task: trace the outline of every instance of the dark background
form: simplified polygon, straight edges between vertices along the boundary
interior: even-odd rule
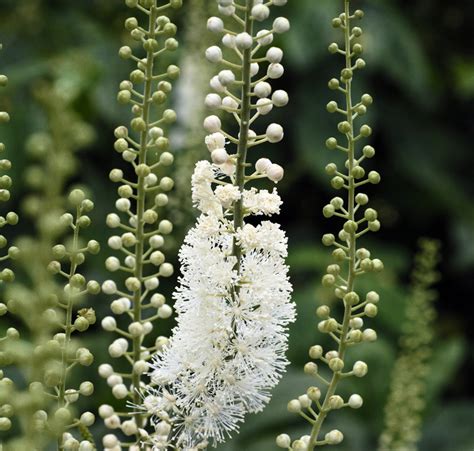
[[[336,449],[356,451],[372,450],[380,433],[390,371],[395,358],[408,290],[409,272],[419,236],[441,239],[443,254],[432,366],[429,377],[423,439],[420,448],[424,451],[471,451],[474,447],[474,434],[470,426],[474,419],[472,338],[474,275],[474,146],[474,62],[472,26],[474,3],[458,0],[447,2],[434,1],[356,0],[352,4],[365,10],[363,45],[368,68],[356,77],[355,94],[371,93],[376,101],[367,118],[374,130],[373,144],[378,153],[368,166],[382,173],[382,184],[367,189],[374,207],[379,209],[383,230],[363,240],[368,248],[384,260],[386,271],[372,283],[382,294],[379,316],[372,323],[380,339],[357,353],[368,361],[371,373],[353,387],[367,399],[363,410],[336,414],[334,420],[348,439]],[[8,109],[13,121],[0,129],[14,165],[11,207],[21,212],[20,201],[30,189],[22,181],[29,162],[24,150],[27,136],[48,127],[46,115],[32,92],[45,79],[68,98],[68,107],[93,128],[93,139],[77,156],[81,164],[71,183],[88,186],[96,201],[95,225],[89,234],[103,244],[104,254],[90,261],[89,274],[101,281],[109,276],[103,268],[109,231],[104,224],[105,215],[113,210],[114,188],[106,176],[113,166],[124,167],[113,148],[113,128],[127,121],[129,111],[115,102],[118,82],[127,77],[130,67],[117,57],[117,50],[126,37],[122,25],[129,11],[119,1],[25,0],[21,2],[0,0],[0,41],[5,46],[0,55],[0,70],[8,75],[11,82],[0,98],[0,109]],[[285,166],[286,176],[278,188],[285,201],[281,221],[289,236],[291,274],[300,317],[292,331],[289,356],[293,364],[275,393],[273,404],[261,415],[249,417],[238,438],[220,449],[231,450],[270,450],[277,432],[306,433],[295,417],[285,412],[286,401],[302,393],[312,381],[301,373],[308,347],[323,340],[316,328],[315,306],[331,300],[319,280],[329,260],[329,253],[320,243],[321,234],[333,230],[337,223],[322,218],[321,209],[334,194],[323,168],[334,156],[323,146],[326,138],[336,133],[336,119],[325,112],[325,105],[335,94],[327,89],[327,81],[340,72],[341,59],[327,54],[327,45],[339,36],[329,23],[340,12],[342,2],[331,0],[290,0],[288,6],[277,12],[289,16],[293,30],[279,40],[285,51],[285,76],[277,84],[290,92],[291,105],[272,114],[272,120],[285,124],[286,138],[282,144],[268,148],[266,155]],[[200,79],[208,77],[212,69],[203,61],[194,76],[184,66],[210,42],[203,21],[195,23],[200,14],[190,12],[193,6],[206,18],[206,9],[214,10],[214,1],[184,1],[186,7],[175,18],[180,27],[181,48],[175,56],[194,85],[180,88],[173,99],[187,121],[173,130],[177,159],[177,199],[188,199],[190,167],[199,158],[205,158],[199,125],[203,114],[198,105],[208,90]],[[186,229],[193,223],[188,201],[176,203],[169,213],[176,223],[174,256]],[[84,341],[93,343],[97,364],[108,361],[106,347],[113,338],[96,327]],[[102,380],[88,409],[111,399]],[[108,300],[103,296],[93,301],[99,317],[108,313]],[[14,230],[18,235],[32,234],[32,224],[26,219]],[[169,320],[160,334],[172,327]]]

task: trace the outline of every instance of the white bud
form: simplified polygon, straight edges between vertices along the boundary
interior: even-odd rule
[[[105,419],[113,415],[114,414],[114,410],[112,406],[105,404],[104,404],[100,406],[98,412],[100,417]]]
[[[211,158],[214,164],[219,165],[224,164],[229,158],[229,156],[225,149],[217,149],[211,152]]]
[[[265,158],[262,158],[256,161],[255,167],[258,173],[265,174],[270,166],[272,165],[272,163],[269,159]]]
[[[148,132],[151,139],[155,140],[159,138],[164,136],[164,132],[162,128],[158,127],[152,127]]]
[[[219,72],[218,77],[220,82],[223,86],[227,86],[233,84],[235,81],[235,74],[230,70],[226,69]]]
[[[236,110],[239,106],[238,102],[236,100],[229,96],[227,96],[222,99],[222,106],[226,108],[232,109]]]
[[[129,199],[123,198],[121,198],[116,201],[115,205],[117,209],[118,210],[122,212],[126,212],[130,210],[131,204]]]
[[[88,440],[84,440],[80,442],[79,446],[78,451],[92,451],[95,449],[91,442],[87,441]]]
[[[264,115],[268,114],[272,111],[273,107],[273,103],[267,98],[261,98],[256,102],[258,114]]]
[[[268,126],[266,132],[266,136],[271,143],[275,143],[279,142],[283,139],[284,135],[284,131],[281,125],[273,123]]]
[[[236,41],[235,36],[234,36],[230,34],[225,34],[222,39],[222,44],[228,48],[233,49],[236,47]]]
[[[377,334],[375,331],[375,330],[369,328],[364,330],[362,336],[363,341],[368,342],[373,342],[377,340]]]
[[[152,332],[153,330],[153,323],[149,321],[146,321],[143,325],[143,331],[145,335],[146,335]]]
[[[95,417],[93,413],[91,412],[84,412],[80,417],[80,422],[84,425],[88,427],[95,423]]]
[[[362,361],[356,361],[353,366],[353,372],[356,377],[363,377],[367,374],[368,370],[368,367],[366,363]]]
[[[146,289],[151,291],[156,289],[159,285],[159,279],[156,277],[152,277],[152,278],[145,280],[144,284]]]
[[[117,214],[113,213],[108,215],[107,216],[106,223],[108,227],[113,228],[119,227],[119,226],[121,223],[120,218]]]
[[[261,4],[257,4],[252,8],[251,15],[258,21],[263,21],[269,17],[270,13],[268,6]]]
[[[269,65],[267,72],[269,78],[273,79],[277,79],[281,77],[284,73],[284,68],[281,64],[277,63],[273,63]]]
[[[338,430],[332,430],[325,435],[325,439],[329,445],[336,445],[342,442],[344,437],[342,433]]]
[[[103,437],[103,443],[104,447],[108,448],[112,448],[118,445],[119,443],[118,439],[115,435],[111,434],[108,434]]]
[[[145,177],[145,182],[147,186],[153,186],[157,184],[158,179],[156,175],[152,173],[149,174],[149,175]]]
[[[260,67],[258,63],[252,63],[251,66],[250,71],[251,77],[253,77],[259,73]]]
[[[210,133],[214,133],[220,131],[222,125],[220,120],[217,116],[213,115],[205,118],[204,123],[204,127],[206,131]]]
[[[166,304],[158,308],[158,316],[163,319],[165,319],[169,318],[172,314],[172,308],[168,305]]]
[[[136,434],[137,430],[138,432],[137,426],[134,420],[128,420],[124,422],[123,422],[121,428],[125,435],[130,436]]]
[[[134,256],[128,255],[125,259],[124,261],[126,266],[130,268],[134,268],[135,266],[136,260]]]
[[[256,34],[257,42],[262,46],[266,46],[270,45],[273,41],[274,37],[272,32],[268,30],[264,29],[262,29]]]
[[[158,293],[154,293],[156,294],[153,294],[150,300],[151,305],[156,308],[158,308],[165,304],[165,298],[162,294]]]
[[[359,409],[363,404],[363,400],[361,396],[357,394],[352,394],[354,395],[351,395],[348,401],[349,408],[350,407],[354,409]]]
[[[255,95],[259,97],[260,98],[264,98],[268,97],[271,93],[272,89],[270,84],[266,82],[260,82],[255,85],[254,90]]]
[[[216,92],[221,93],[225,92],[225,87],[220,83],[219,78],[217,75],[213,77],[212,77],[210,81],[210,87],[216,91]]]
[[[124,383],[123,382],[123,378],[119,375],[115,374],[111,374],[107,379],[107,383],[110,387],[114,387],[116,385]]]
[[[114,257],[108,257],[105,262],[105,266],[107,270],[113,272],[117,271],[120,267],[120,262],[118,258]]]
[[[117,399],[123,399],[127,397],[128,393],[127,387],[123,384],[117,384],[119,385],[115,385],[112,389],[112,392],[113,396]]]
[[[352,319],[351,319],[349,324],[351,328],[356,329],[358,329],[362,328],[364,323],[362,318],[354,318]]]
[[[116,319],[111,316],[107,316],[102,319],[101,324],[102,328],[106,331],[110,331],[109,332],[116,330],[117,326]]]
[[[207,29],[212,32],[218,33],[222,32],[224,28],[224,24],[222,20],[218,17],[212,17],[208,19],[207,24]]]
[[[236,9],[235,6],[229,6],[225,7],[221,6],[218,6],[219,13],[222,15],[227,16],[232,16],[235,12]]]
[[[133,368],[134,373],[139,374],[143,374],[147,372],[149,368],[149,366],[147,362],[143,360],[139,360],[134,363]]]
[[[268,178],[272,181],[276,183],[277,183],[283,179],[284,175],[284,169],[279,165],[275,164],[272,164],[267,168],[266,173]]]
[[[107,280],[103,282],[102,287],[102,291],[106,294],[110,295],[114,294],[117,290],[117,288],[115,282],[111,280]]]
[[[272,47],[267,51],[266,55],[266,59],[271,63],[280,63],[283,58],[283,52],[280,48],[276,47]]]
[[[104,419],[104,424],[106,428],[111,429],[116,429],[120,427],[121,423],[119,416],[114,414],[114,415]]]
[[[304,395],[299,396],[298,399],[302,407],[303,408],[307,408],[311,406],[312,402],[308,395],[304,394]]]
[[[279,17],[274,20],[273,25],[273,29],[276,33],[281,34],[286,32],[290,30],[290,25],[289,20],[284,17]]]
[[[225,174],[230,177],[231,176],[236,172],[236,168],[235,163],[231,160],[233,159],[228,159],[228,161],[222,165],[220,167],[221,171]]]
[[[238,34],[235,39],[236,46],[240,49],[248,49],[252,47],[253,42],[252,35],[251,37],[249,33],[244,32]]]
[[[220,107],[222,103],[222,99],[221,99],[220,95],[213,93],[206,95],[205,102],[205,106],[211,109],[216,109]]]
[[[113,374],[113,369],[111,365],[109,364],[101,364],[98,369],[98,372],[101,377],[106,378]]]
[[[281,448],[287,449],[290,448],[291,443],[291,439],[289,435],[285,434],[281,434],[277,436],[276,441],[276,445]]]
[[[118,250],[122,248],[122,242],[120,237],[118,236],[113,236],[108,239],[108,246],[113,249],[116,250]]]
[[[218,63],[223,60],[221,59],[223,58],[222,51],[219,46],[211,46],[206,50],[205,55],[207,60],[212,63]]]
[[[289,101],[289,97],[286,91],[282,90],[278,90],[274,92],[272,96],[272,100],[275,106],[278,107],[282,107],[287,105]]]
[[[149,242],[150,246],[154,249],[156,249],[164,245],[164,238],[160,235],[153,235],[149,240]]]

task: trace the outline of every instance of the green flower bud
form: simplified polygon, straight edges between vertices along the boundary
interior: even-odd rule
[[[362,193],[358,193],[355,198],[356,203],[363,206],[364,205],[365,205],[368,203],[369,199],[367,195]]]
[[[329,89],[334,90],[338,89],[340,85],[339,80],[338,81],[335,77],[328,82],[328,85]]]
[[[87,284],[87,292],[90,294],[95,294],[93,295],[100,293],[100,284],[96,281],[89,281]]]
[[[131,99],[131,92],[126,90],[121,90],[117,95],[117,100],[120,104],[125,105],[129,103]]]
[[[160,155],[160,160],[159,158],[160,164],[162,164],[164,166],[169,166],[173,164],[174,160],[174,156],[169,152],[165,152]]]
[[[331,181],[332,188],[339,189],[343,188],[344,184],[344,179],[341,177],[339,176],[335,176]]]
[[[368,227],[371,232],[376,232],[380,230],[381,225],[379,221],[377,220],[373,220],[375,221],[371,221],[368,223]]]
[[[380,183],[381,178],[379,173],[375,171],[370,171],[368,175],[368,179],[371,184],[376,184]]]
[[[359,55],[363,53],[363,48],[361,44],[357,43],[353,46],[352,50],[355,55]]]
[[[170,51],[174,51],[178,48],[179,44],[177,40],[173,38],[168,38],[165,42],[165,48]]]
[[[326,140],[326,147],[331,150],[333,150],[337,148],[338,143],[336,138],[332,137]]]
[[[163,112],[163,119],[165,123],[170,124],[174,123],[176,121],[177,117],[176,113],[174,110],[168,109]]]
[[[146,122],[140,117],[132,119],[131,123],[131,127],[134,131],[138,132],[142,132],[146,131],[147,127]]]
[[[361,136],[365,137],[369,137],[372,133],[372,131],[371,127],[367,125],[363,125],[362,127],[361,125],[360,132]]]
[[[344,363],[342,359],[338,358],[334,358],[329,361],[329,366],[332,371],[337,372],[341,372],[344,367]]]
[[[333,163],[329,163],[325,168],[326,173],[331,176],[334,176],[337,172],[337,165]]]
[[[166,194],[160,193],[155,198],[155,203],[158,207],[162,207],[167,205],[168,203],[168,197]]]
[[[349,122],[345,121],[338,123],[338,129],[341,133],[346,134],[350,132],[351,132],[351,126]]]
[[[361,10],[359,9],[354,12],[354,16],[355,18],[360,20],[361,19],[364,17],[364,12]]]
[[[360,299],[357,293],[355,292],[348,292],[344,297],[344,303],[345,301],[346,305],[353,306],[359,303]]]
[[[156,91],[152,96],[152,102],[158,105],[160,105],[164,103],[167,99],[167,95],[162,91]]]
[[[384,267],[383,262],[379,259],[374,259],[373,262],[373,268],[374,272],[379,272],[383,271]]]
[[[160,185],[159,183],[160,188],[164,191],[169,191],[173,188],[174,184],[174,182],[171,178],[167,177],[163,177],[160,181]]]
[[[171,80],[175,80],[179,78],[180,74],[180,68],[175,65],[169,65],[167,69],[167,75]]]
[[[124,46],[119,49],[119,57],[123,59],[127,59],[131,58],[132,54],[132,49],[128,46]]]
[[[340,248],[338,248],[334,250],[332,254],[334,259],[341,262],[344,261],[347,256],[346,252],[342,249]]]
[[[130,17],[126,19],[125,23],[124,27],[125,25],[126,30],[131,31],[137,28],[138,26],[138,20],[134,17]]]
[[[344,231],[349,234],[355,233],[357,231],[358,227],[357,223],[355,221],[349,220],[344,223]]]
[[[170,4],[171,8],[176,9],[181,7],[183,3],[182,4],[182,0],[170,0]]]
[[[373,100],[372,96],[368,94],[364,94],[361,98],[361,101],[364,106],[369,106],[373,104]]]
[[[89,327],[89,323],[86,318],[82,317],[78,317],[74,322],[74,326],[76,330],[80,331],[78,332],[83,332],[87,330]]]
[[[329,204],[323,208],[323,214],[325,218],[329,218],[333,216],[335,212],[335,209],[333,205]]]
[[[365,219],[370,222],[370,221],[374,221],[376,220],[378,216],[377,211],[371,208],[366,209],[366,210],[364,214]]]
[[[323,234],[322,241],[323,245],[328,246],[330,246],[334,244],[335,240],[335,236],[332,234],[325,234],[324,236]]]
[[[89,253],[90,253],[93,255],[97,255],[100,251],[100,245],[98,241],[94,240],[90,240],[87,245],[87,249]]]
[[[20,255],[20,249],[17,247],[13,246],[9,248],[8,253],[9,258],[13,260],[17,259]]]
[[[91,219],[87,215],[83,215],[79,217],[77,221],[77,225],[81,228],[85,228],[89,227],[91,223]]]
[[[345,68],[341,71],[341,78],[346,81],[347,81],[351,80],[353,76],[353,72],[351,69]]]
[[[338,44],[336,43],[331,43],[328,48],[329,53],[334,54],[336,54],[338,52],[339,48]]]
[[[333,287],[336,281],[335,277],[331,274],[327,274],[323,276],[322,281],[322,285],[327,288]]]
[[[10,117],[8,113],[6,112],[0,112],[0,123],[6,123],[10,121]]]
[[[54,275],[54,274],[58,274],[61,270],[61,266],[60,262],[56,261],[51,261],[53,262],[50,262],[47,268],[48,272]]]
[[[79,274],[74,274],[70,279],[70,285],[75,288],[81,288],[85,285],[86,281],[83,275]]]
[[[316,315],[322,319],[328,319],[330,314],[330,308],[326,305],[321,305],[323,306],[319,306],[316,311]],[[310,350],[311,352],[311,349]]]

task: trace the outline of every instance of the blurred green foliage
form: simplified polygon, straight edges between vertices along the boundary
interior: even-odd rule
[[[356,95],[368,91],[376,98],[370,121],[375,131],[376,167],[383,174],[382,184],[368,192],[380,213],[383,229],[369,245],[384,260],[386,269],[382,276],[364,283],[381,293],[380,315],[374,322],[380,340],[353,353],[352,358],[367,360],[370,370],[367,378],[343,385],[344,394],[358,392],[367,400],[362,410],[339,414],[337,427],[348,437],[338,450],[365,451],[374,449],[383,423],[383,408],[388,392],[389,377],[397,352],[397,342],[404,320],[404,307],[409,300],[407,281],[417,237],[427,235],[442,240],[444,251],[436,333],[421,451],[468,451],[474,449],[474,434],[469,424],[474,416],[474,359],[468,345],[474,336],[470,323],[474,285],[474,190],[472,137],[474,133],[474,56],[472,51],[471,24],[474,17],[474,3],[457,0],[448,3],[434,0],[360,0],[353,3],[367,12],[364,22],[367,68],[355,87]],[[130,68],[115,55],[125,35],[121,27],[128,11],[121,1],[75,0],[0,0],[0,41],[5,45],[1,65],[11,82],[0,98],[0,109],[8,109],[13,121],[1,130],[14,166],[11,208],[17,208],[28,189],[21,181],[29,164],[25,149],[27,136],[48,129],[46,116],[32,96],[36,88],[47,80],[69,100],[72,112],[94,127],[95,139],[80,155],[80,164],[73,182],[88,186],[97,204],[89,236],[101,241],[105,254],[89,261],[88,275],[98,280],[105,280],[106,238],[105,215],[111,210],[115,197],[107,172],[121,162],[113,150],[113,128],[126,120],[127,111],[115,102],[117,87]],[[337,64],[326,52],[326,46],[336,38],[329,20],[340,12],[340,2],[333,0],[291,0],[286,8],[293,30],[279,43],[285,48],[286,75],[279,83],[290,91],[291,105],[283,112],[273,114],[273,119],[286,124],[286,139],[281,145],[272,147],[272,160],[285,164],[287,177],[278,187],[286,203],[281,220],[289,236],[291,274],[300,318],[291,330],[290,360],[294,363],[275,392],[271,405],[260,415],[250,417],[238,436],[219,450],[272,451],[275,434],[291,429],[293,434],[303,433],[302,424],[286,411],[286,401],[304,392],[310,381],[302,372],[308,347],[323,340],[316,328],[315,308],[322,302],[335,303],[320,285],[320,278],[330,256],[320,243],[321,234],[329,231],[320,211],[331,195],[324,167],[332,157],[324,147],[324,140],[334,133],[335,122],[324,110],[331,97],[326,85]],[[106,351],[110,338],[96,327],[86,334],[85,343],[93,348],[97,364],[109,360]],[[176,131],[177,166],[189,157],[186,146],[190,141],[188,132],[198,133],[200,118]],[[93,410],[101,403],[114,403],[107,390],[100,390],[103,382],[91,374],[98,391],[86,408]],[[174,255],[193,214],[181,212],[175,216],[180,222],[174,244]],[[32,234],[33,223],[25,217],[15,231],[19,236]],[[108,301],[102,296],[94,304],[99,319],[108,313]],[[180,173],[180,199],[188,187],[186,171]],[[104,432],[99,420],[92,431],[100,437]],[[186,2],[179,21],[186,25]],[[181,46],[180,59],[186,58],[187,46]],[[159,334],[167,334],[172,325],[171,320]],[[205,36],[205,25],[195,36]],[[189,45],[195,53],[200,45]],[[203,155],[197,148],[192,155]],[[173,279],[166,290],[172,291]],[[215,2],[208,0],[211,11]],[[2,330],[9,326],[2,321]]]

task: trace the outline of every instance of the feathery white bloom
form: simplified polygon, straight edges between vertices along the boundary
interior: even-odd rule
[[[187,450],[206,438],[219,443],[232,431],[236,430],[245,413],[260,411],[270,399],[270,391],[277,383],[288,362],[285,357],[287,346],[287,326],[294,318],[294,308],[290,301],[291,286],[288,281],[287,268],[283,259],[286,254],[286,237],[277,225],[266,221],[255,227],[248,224],[234,234],[230,221],[210,215],[201,215],[195,228],[190,231],[180,252],[183,276],[175,296],[178,323],[168,346],[155,357],[151,379],[161,387],[153,394],[157,401],[153,409],[156,416],[162,418],[165,412],[172,419],[176,441]],[[236,258],[231,255],[234,237],[240,242],[243,254],[240,263],[240,273],[236,268]]]

